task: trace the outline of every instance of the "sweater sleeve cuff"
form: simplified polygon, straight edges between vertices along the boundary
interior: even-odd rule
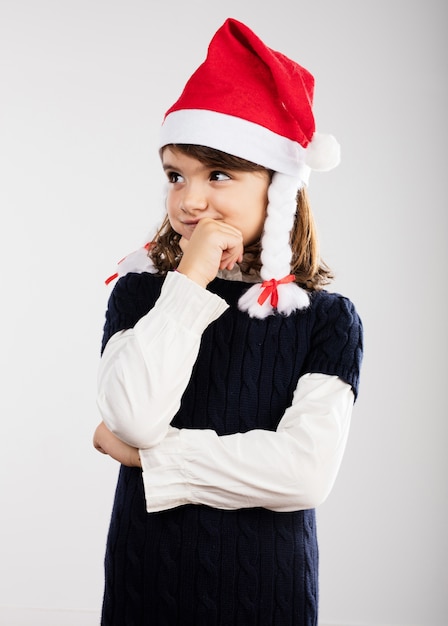
[[[219,318],[222,313],[228,308],[228,304],[219,296],[208,291],[181,273],[175,272],[168,272],[160,296],[155,305],[153,310],[158,309],[159,314],[173,318],[194,333],[201,334],[209,324]],[[136,334],[145,332],[149,325],[148,316],[144,316],[137,323],[134,330]]]

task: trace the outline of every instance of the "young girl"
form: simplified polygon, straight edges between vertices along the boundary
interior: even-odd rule
[[[251,30],[231,18],[215,34],[203,64],[194,72],[178,101],[168,110],[162,127],[160,153],[168,184],[166,217],[140,267],[129,270],[139,253],[119,266],[122,275],[110,295],[99,372],[98,406],[103,420],[94,435],[94,446],[121,463],[106,552],[102,626],[154,625],[181,626],[316,626],[318,603],[318,552],[314,509],[328,496],[336,477],[345,448],[353,404],[357,394],[362,348],[362,326],[350,300],[322,289],[332,279],[330,269],[320,260],[306,186],[310,170],[333,168],[340,160],[335,138],[316,134],[312,112],[313,78],[303,67],[265,46]]]

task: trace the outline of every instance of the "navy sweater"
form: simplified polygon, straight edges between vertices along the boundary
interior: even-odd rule
[[[157,513],[146,513],[141,470],[121,466],[107,542],[105,564],[105,585],[102,626],[311,626],[317,624],[318,584],[318,552],[314,510],[280,513],[261,508],[226,511],[192,504]],[[275,430],[285,410],[290,404],[300,376],[315,372],[338,376],[350,384],[357,396],[362,349],[362,325],[351,301],[337,294],[317,292],[312,295],[310,308],[287,316],[274,315],[262,320],[251,318],[237,309],[237,302],[248,283],[215,279],[207,288],[228,301],[229,309],[204,332],[192,376],[172,425],[179,428],[209,428],[221,435],[257,429]],[[103,349],[112,333],[131,327],[150,310],[159,296],[163,280],[153,274],[129,274],[118,281],[110,297],[103,339]]]

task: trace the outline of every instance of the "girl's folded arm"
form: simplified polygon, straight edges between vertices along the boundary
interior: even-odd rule
[[[199,349],[202,334],[209,324],[220,316],[227,308],[225,301],[202,288],[181,274],[172,272],[167,275],[159,298],[153,308],[131,329],[115,333],[106,345],[99,365],[97,403],[103,421],[109,430],[123,441],[135,447],[146,448],[153,446],[165,436],[169,423],[179,408],[182,395],[188,383]]]
[[[206,505],[224,509],[234,509],[260,506],[278,511],[288,511],[316,507],[326,499],[336,478],[346,445],[354,400],[351,386],[336,376],[317,374],[306,374],[300,379],[292,404],[286,411],[276,431],[258,430],[223,436],[219,436],[212,430],[177,429],[170,427],[166,438],[154,448],[140,451],[148,512],[162,510],[189,503]]]

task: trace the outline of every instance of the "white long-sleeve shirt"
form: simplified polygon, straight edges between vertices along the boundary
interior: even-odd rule
[[[301,376],[291,405],[286,411],[275,432],[258,429],[219,437],[213,430],[178,429],[171,427],[170,423],[178,409],[198,354],[202,332],[228,308],[225,301],[178,273],[168,273],[156,304],[132,329],[116,333],[105,346],[98,373],[98,407],[106,426],[122,440],[140,449],[147,508],[148,512],[164,510],[188,503],[201,504],[227,509],[261,506],[278,511],[288,511],[315,507],[327,497],[338,472],[346,444],[354,399],[351,387],[337,377],[313,373]]]

